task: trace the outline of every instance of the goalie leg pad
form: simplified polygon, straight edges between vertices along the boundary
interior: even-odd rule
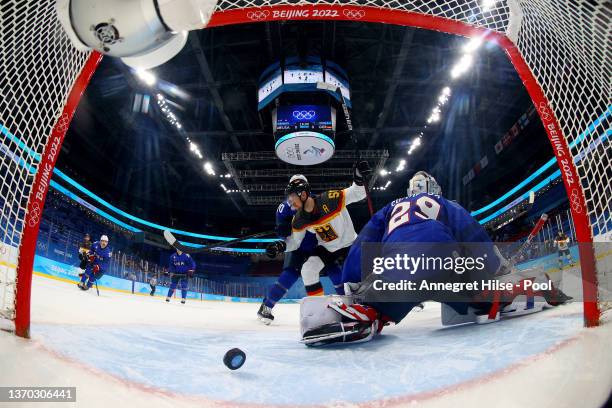
[[[354,343],[370,341],[378,330],[378,321],[370,322],[354,322],[342,322],[332,323],[311,329],[303,334],[302,343],[311,347],[315,347],[327,345],[335,343]]]
[[[329,308],[328,305],[336,300],[341,300],[348,304],[352,303],[350,296],[328,295],[330,296],[325,296],[307,297],[302,299],[300,307],[300,326],[302,337],[307,331],[333,323],[341,323],[342,316],[335,311]]]

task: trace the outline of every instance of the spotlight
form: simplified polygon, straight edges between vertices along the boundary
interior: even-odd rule
[[[148,71],[140,69],[136,69],[136,74],[140,80],[149,86],[151,86],[155,85],[156,81],[156,79],[155,75]],[[159,99],[159,95],[158,93],[158,97]]]

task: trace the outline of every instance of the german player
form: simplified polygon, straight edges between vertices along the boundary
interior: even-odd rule
[[[293,286],[300,276],[302,266],[306,259],[310,256],[317,246],[317,240],[314,234],[307,232],[299,247],[296,250],[284,253],[284,259],[283,268],[280,275],[275,283],[271,286],[258,311],[257,315],[259,320],[268,326],[275,319],[272,310],[277,302],[283,298],[289,289]],[[277,236],[281,239],[286,239],[292,234],[292,221],[296,211],[292,209],[289,201],[285,201],[279,204],[276,213],[276,225],[275,229]],[[338,294],[343,294],[343,284],[341,281],[341,268],[336,264],[327,266],[324,270],[330,278]],[[299,180],[308,183],[307,178],[301,174],[296,174],[290,178],[289,183]],[[267,254],[273,259],[277,254],[276,250],[272,250]]]
[[[570,239],[562,230],[559,230],[554,240],[554,244],[558,249],[558,261],[559,269],[563,269],[563,257],[566,257],[567,262],[570,266],[574,263],[570,253],[569,247]]]
[[[80,278],[85,272],[85,270],[89,261],[87,254],[91,248],[92,244],[91,237],[89,233],[85,233],[84,237],[79,246],[79,254],[78,254],[80,262],[79,267],[81,269],[81,273],[79,273]]]
[[[366,197],[364,182],[371,173],[371,168],[365,160],[355,164],[353,170],[353,184],[348,188],[341,190],[330,190],[318,195],[311,194],[311,187],[307,181],[300,179],[292,180],[286,189],[287,200],[291,207],[296,212],[292,222],[292,233],[284,240],[269,245],[267,249],[270,254],[275,254],[282,251],[291,252],[299,248],[308,233],[315,234],[318,246],[302,266],[301,275],[308,295],[312,296],[323,295],[323,290],[319,277],[322,269],[336,264],[341,265],[357,235],[354,228],[352,220],[346,206],[362,200]]]

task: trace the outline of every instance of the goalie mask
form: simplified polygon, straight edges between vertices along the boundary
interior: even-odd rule
[[[441,195],[442,191],[439,185],[433,176],[424,171],[419,171],[411,178],[407,192],[408,196],[424,193],[432,194],[437,195]]]

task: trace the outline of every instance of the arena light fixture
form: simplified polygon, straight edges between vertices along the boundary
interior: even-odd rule
[[[476,51],[482,45],[484,41],[482,37],[478,36],[480,37],[472,37],[464,47],[463,50],[465,53],[470,53]]]
[[[473,59],[472,55],[468,54],[464,54],[458,62],[456,63],[451,72],[451,76],[455,79],[467,72],[473,63]]]
[[[400,172],[404,170],[405,170],[406,162],[406,160],[405,159],[401,159],[396,169],[396,172]]]
[[[210,162],[206,162],[204,165],[204,168],[207,173],[208,174],[212,176],[216,175],[216,174],[212,165]]]
[[[137,69],[136,72],[137,77],[148,86],[153,86],[157,83],[157,79],[154,74],[149,71],[142,69]]]
[[[410,147],[408,151],[408,155],[411,155],[414,150],[420,146],[421,146],[422,142],[419,136],[412,141],[412,142]]]

